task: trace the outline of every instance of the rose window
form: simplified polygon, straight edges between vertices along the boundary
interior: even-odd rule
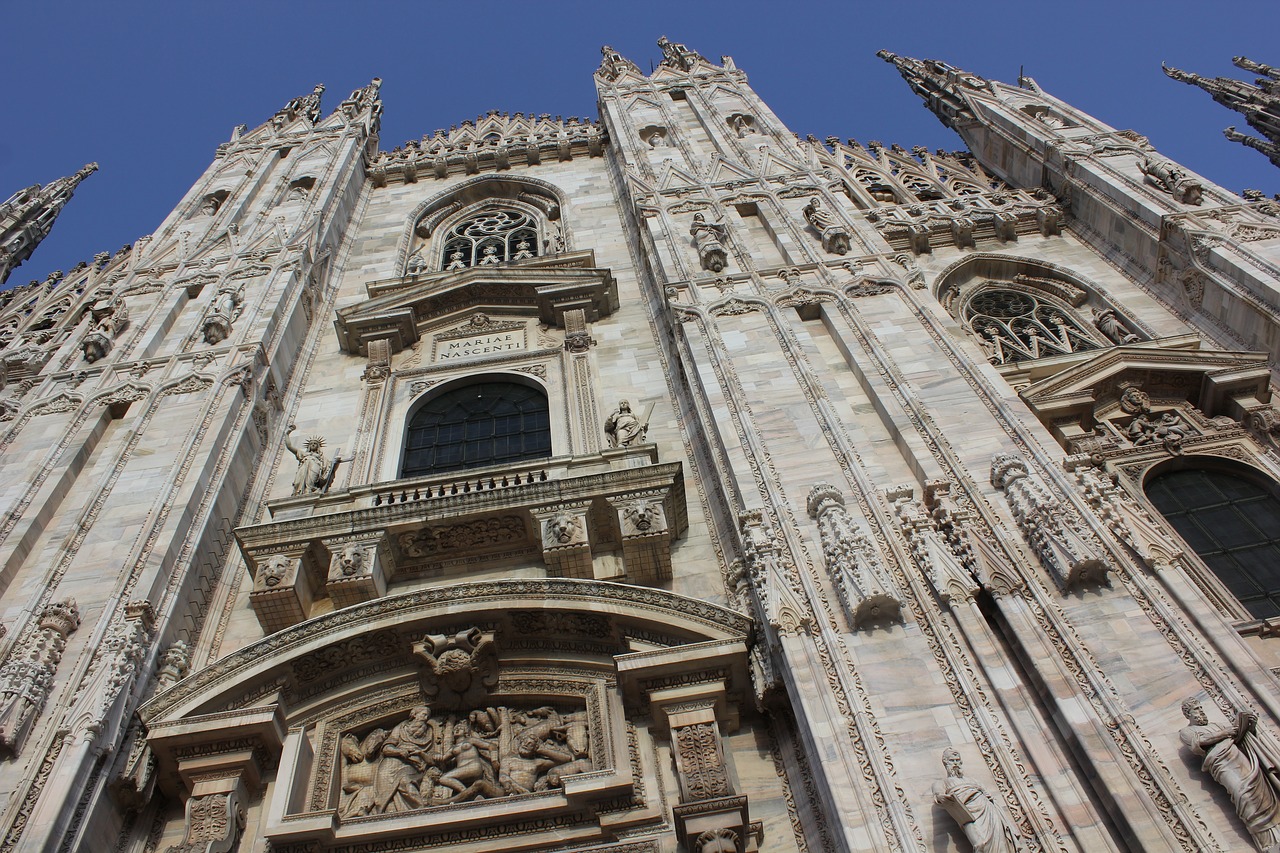
[[[539,243],[536,223],[530,215],[515,210],[500,209],[488,211],[457,224],[448,231],[443,251],[442,269],[453,270],[477,266],[485,266],[534,257],[538,254]]]

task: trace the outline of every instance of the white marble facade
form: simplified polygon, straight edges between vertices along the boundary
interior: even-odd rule
[[[751,90],[743,71],[662,39],[663,62],[649,75],[607,47],[597,75],[599,120],[492,114],[391,152],[378,149],[379,80],[327,109],[319,87],[228,142],[155,234],[35,292],[19,291],[0,312],[0,508],[0,850],[289,851],[424,850],[632,853],[867,850],[1270,850],[1279,825],[1275,620],[1212,571],[1151,504],[1143,485],[1166,470],[1223,470],[1277,491],[1279,419],[1270,405],[1280,328],[1280,209],[1264,199],[1244,200],[1163,159],[1140,134],[1108,127],[1026,82],[1017,88],[932,62],[885,55],[970,148],[951,153],[796,138]],[[424,412],[496,398],[543,407],[519,437],[544,444],[514,461],[453,469],[408,429]]]

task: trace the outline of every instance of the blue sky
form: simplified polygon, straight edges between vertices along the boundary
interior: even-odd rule
[[[386,149],[491,110],[596,116],[593,73],[602,43],[611,44],[646,70],[661,57],[654,41],[663,33],[714,59],[729,53],[778,115],[797,133],[956,149],[960,140],[931,115],[875,50],[940,59],[984,76],[1014,82],[1021,67],[1048,91],[1115,126],[1145,133],[1162,153],[1234,191],[1249,187],[1280,193],[1280,172],[1260,154],[1223,139],[1221,128],[1245,122],[1198,90],[1163,77],[1160,61],[1202,74],[1247,77],[1229,64],[1233,54],[1280,66],[1280,2],[991,2],[773,2],[708,0],[609,2],[287,2],[51,2],[7,4],[0,42],[6,73],[6,120],[0,130],[0,198],[30,183],[44,183],[96,160],[102,168],[82,185],[48,240],[9,280],[17,285],[152,232],[206,167],[236,124],[258,125],[289,99],[325,82],[327,113],[352,89],[380,75],[385,110],[381,145]]]

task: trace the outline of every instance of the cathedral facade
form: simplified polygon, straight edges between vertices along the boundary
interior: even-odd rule
[[[951,152],[795,137],[754,93],[743,70],[664,39],[652,74],[606,46],[598,71],[599,120],[493,113],[387,152],[379,148],[379,80],[324,109],[322,86],[217,147],[210,166],[158,229],[117,254],[7,294],[0,315],[0,625],[0,851],[703,853],[855,851],[1280,851],[1280,419],[1271,403],[1280,346],[1280,204],[1231,194],[1161,156],[1140,133],[1108,127],[1023,78],[1011,86],[935,62],[881,53],[969,149]]]

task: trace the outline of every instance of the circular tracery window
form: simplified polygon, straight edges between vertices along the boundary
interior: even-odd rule
[[[453,270],[477,266],[485,266],[534,257],[538,254],[537,224],[531,216],[520,211],[507,209],[492,209],[454,225],[447,234],[442,256],[442,269]]]

